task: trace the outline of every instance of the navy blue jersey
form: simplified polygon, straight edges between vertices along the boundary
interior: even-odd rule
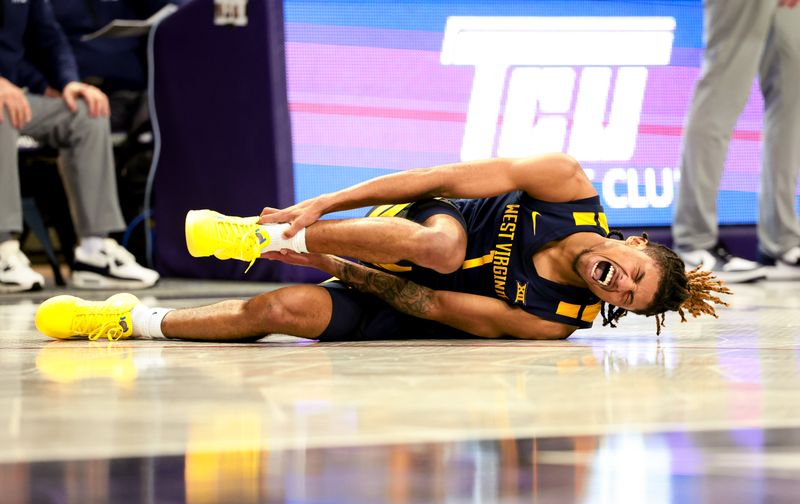
[[[452,201],[463,217],[468,237],[466,258],[460,270],[450,274],[440,274],[430,270],[407,264],[380,265],[386,269],[430,288],[470,293],[498,298],[544,319],[586,328],[591,326],[600,309],[600,300],[587,289],[555,283],[539,276],[533,262],[533,255],[548,243],[578,232],[589,232],[607,236],[608,228],[605,214],[598,196],[565,203],[551,203],[537,200],[521,191],[495,197]]]

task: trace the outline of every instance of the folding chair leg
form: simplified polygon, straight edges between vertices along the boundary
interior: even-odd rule
[[[47,229],[44,224],[41,214],[37,206],[34,198],[30,197],[22,197],[23,217],[25,224],[34,234],[43,246],[49,262],[53,271],[55,282],[58,286],[64,286],[66,284],[60,271],[60,265],[58,261]]]

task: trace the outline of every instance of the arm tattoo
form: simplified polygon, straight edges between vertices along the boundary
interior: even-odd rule
[[[336,257],[334,275],[347,284],[359,291],[371,294],[381,299],[399,311],[417,317],[426,318],[434,307],[434,290],[393,275],[344,260]]]

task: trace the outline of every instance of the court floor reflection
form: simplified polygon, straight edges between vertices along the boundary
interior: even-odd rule
[[[578,503],[795,502],[800,491],[800,429],[782,429],[609,434],[602,436],[555,437],[278,450],[263,449],[257,424],[231,414],[191,433],[186,455],[179,456],[22,463],[0,465],[0,482],[8,502],[181,502],[194,503],[227,502],[358,503],[507,502]],[[202,445],[217,428],[238,429],[243,441],[250,436],[251,444],[232,451],[207,451]]]
[[[596,327],[563,341],[465,340],[409,340],[327,344],[275,335],[252,344],[219,344],[134,340],[115,342],[53,341],[35,332],[32,321],[37,303],[22,298],[0,302],[0,502],[771,502],[796,502],[800,487],[800,286],[787,282],[739,287],[719,320],[695,320],[682,325],[674,315],[658,339],[652,318],[629,316],[616,329]],[[182,306],[203,302],[187,298],[157,299],[159,305]]]

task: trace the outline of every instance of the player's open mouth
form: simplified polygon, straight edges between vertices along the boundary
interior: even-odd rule
[[[616,269],[609,261],[598,261],[594,266],[591,273],[591,277],[601,285],[607,288],[612,282]]]

